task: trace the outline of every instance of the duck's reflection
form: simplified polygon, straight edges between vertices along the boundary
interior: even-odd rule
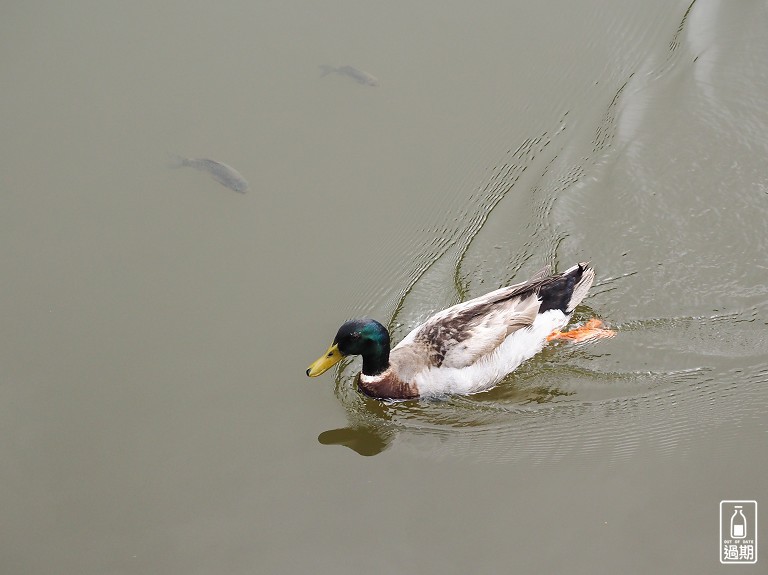
[[[386,430],[378,429],[372,426],[353,426],[325,431],[318,436],[318,441],[324,445],[342,445],[351,449],[363,456],[373,456],[382,452],[388,448],[394,436],[393,430]]]
[[[355,375],[351,381],[344,381],[341,377],[337,378],[336,395],[347,406],[349,419],[349,426],[325,431],[318,436],[318,441],[324,445],[342,445],[351,449],[362,456],[374,456],[386,450],[392,442],[396,434],[396,427],[392,425],[393,409],[397,404],[373,399],[358,391],[357,387],[359,375]],[[401,405],[415,402],[397,402]]]
[[[539,404],[548,404],[569,398],[576,392],[562,390],[557,385],[562,375],[561,371],[549,372],[540,368],[536,370],[524,368],[518,373],[508,376],[510,380],[491,390],[471,396],[458,396],[449,398],[395,401],[384,401],[371,398],[360,392],[356,387],[356,377],[345,380],[341,378],[337,381],[336,394],[347,409],[348,426],[325,431],[318,436],[318,441],[323,445],[343,445],[364,456],[374,456],[388,449],[398,435],[404,433],[410,438],[427,435],[438,441],[444,441],[458,431],[464,434],[470,429],[488,430],[495,429],[501,437],[514,428],[520,417],[517,409]],[[526,375],[545,380],[541,385],[521,385],[521,380],[529,379]],[[488,439],[490,433],[482,432],[484,440]],[[530,410],[524,410],[524,415],[531,416]]]

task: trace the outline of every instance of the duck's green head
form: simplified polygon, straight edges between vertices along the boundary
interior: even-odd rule
[[[307,375],[311,377],[319,376],[332,367],[346,356],[355,355],[363,355],[363,372],[367,375],[377,375],[386,369],[389,364],[390,338],[387,329],[380,323],[372,319],[349,320],[340,327],[332,344],[324,355],[314,362],[307,370]]]

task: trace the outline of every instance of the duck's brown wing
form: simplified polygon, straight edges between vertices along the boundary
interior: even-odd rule
[[[465,367],[474,363],[483,356],[492,352],[513,332],[532,324],[539,310],[540,302],[534,293],[530,292],[523,298],[515,297],[498,301],[479,302],[466,307],[457,306],[451,313],[425,323],[415,338],[415,342],[420,343],[427,349],[430,365],[437,367]]]
[[[595,274],[588,263],[582,263],[554,276],[547,275],[548,268],[543,269],[526,282],[502,288],[439,312],[409,334],[393,351],[414,358],[420,356],[419,367],[465,367],[474,363],[483,356],[492,352],[511,334],[532,324],[538,313],[551,309],[559,309],[568,316],[585,295]]]

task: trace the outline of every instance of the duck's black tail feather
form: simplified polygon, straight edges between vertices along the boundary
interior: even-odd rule
[[[560,310],[567,315],[571,314],[575,308],[585,297],[594,280],[595,275],[594,270],[588,262],[582,262],[553,277],[551,281],[543,284],[537,292],[541,301],[539,313],[554,309]]]

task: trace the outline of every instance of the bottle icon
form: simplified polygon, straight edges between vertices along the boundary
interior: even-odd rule
[[[734,506],[734,511],[730,521],[730,534],[733,539],[742,539],[747,537],[747,525],[746,518],[741,510],[743,506],[738,505]]]

